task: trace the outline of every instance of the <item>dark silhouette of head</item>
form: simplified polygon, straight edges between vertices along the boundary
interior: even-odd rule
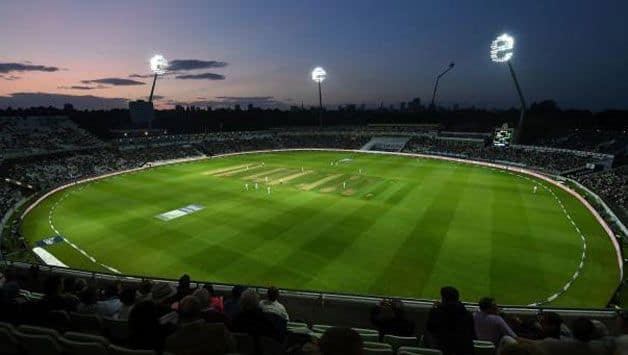
[[[274,302],[277,301],[279,296],[279,292],[278,288],[272,286],[268,288],[267,293],[267,298],[270,302]]]
[[[195,321],[201,318],[201,304],[198,299],[194,296],[185,296],[179,303],[179,309],[178,309],[180,321],[183,322],[190,322]]]
[[[459,293],[457,289],[453,287],[449,286],[444,286],[446,287],[441,288],[440,292],[441,296],[441,300],[443,304],[449,304],[459,302]]]
[[[577,340],[584,342],[588,342],[592,340],[595,332],[595,327],[593,323],[589,318],[579,317],[573,321],[571,328],[572,329],[573,337]]]
[[[136,295],[136,290],[130,287],[126,287],[121,291],[120,296],[120,300],[124,305],[129,306],[133,305],[135,301]]]
[[[242,293],[246,290],[247,290],[247,287],[239,285],[237,285],[232,288],[231,293],[232,298],[237,300],[238,299],[239,299]]]
[[[479,309],[483,312],[491,314],[497,314],[498,310],[497,304],[495,302],[494,298],[488,297],[482,297],[478,303]]]
[[[94,305],[97,303],[98,299],[97,290],[93,287],[87,287],[80,295],[80,301],[85,305]]]
[[[542,329],[543,337],[560,338],[560,334],[561,330],[562,320],[559,314],[555,312],[543,312],[541,316],[540,324]]]
[[[213,285],[211,284],[204,284],[203,288],[207,290],[210,296],[213,297],[215,295],[215,291]]]
[[[338,327],[333,327],[326,330],[320,340],[320,350],[323,355],[363,355],[363,341],[360,335],[354,330],[350,328]]]
[[[50,296],[58,295],[62,293],[63,291],[63,281],[61,277],[56,275],[52,275],[47,279],[46,280],[44,284],[44,291],[45,295]]]
[[[191,280],[189,275],[185,274],[181,276],[178,283],[178,289],[181,290],[189,289],[190,288]]]
[[[150,301],[144,301],[135,305],[131,310],[129,314],[128,325],[130,333],[132,338],[144,338],[155,339],[156,334],[158,334],[160,329],[159,316],[157,305]]]

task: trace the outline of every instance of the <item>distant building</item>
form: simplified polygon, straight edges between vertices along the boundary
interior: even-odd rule
[[[141,100],[135,101],[129,101],[129,108],[132,124],[138,126],[145,126],[152,127],[152,122],[154,119],[154,108],[152,102]]]
[[[404,112],[405,110],[406,112],[406,102],[401,102],[400,105],[400,111]]]
[[[67,112],[71,112],[74,111],[74,108],[72,104],[70,103],[66,103],[65,105],[64,103],[63,110]]]
[[[413,112],[417,112],[422,110],[421,99],[419,98],[415,98],[410,102],[408,104],[408,110]]]
[[[240,104],[235,104],[234,108],[236,112],[237,111],[241,111],[241,107]]]

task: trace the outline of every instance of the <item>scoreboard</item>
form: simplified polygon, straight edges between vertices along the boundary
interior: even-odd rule
[[[502,127],[500,128],[496,128],[494,133],[493,144],[494,146],[505,147],[509,146],[512,142],[514,134],[514,128]]]

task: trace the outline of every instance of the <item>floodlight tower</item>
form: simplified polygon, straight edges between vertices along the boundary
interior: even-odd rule
[[[455,64],[456,63],[452,62],[448,66],[444,71],[437,76],[434,87],[433,94],[430,107],[435,110],[435,99],[440,79],[451,70],[454,68]]]
[[[149,98],[149,102],[153,103],[152,102],[155,86],[158,75],[161,75],[165,73],[168,67],[168,62],[164,56],[158,54],[153,56],[150,60],[150,69],[154,74],[154,78]]]
[[[321,129],[323,124],[322,121],[322,114],[323,110],[322,99],[322,94],[321,83],[325,80],[326,76],[326,71],[321,67],[315,67],[311,74],[312,76],[312,80],[318,83],[319,103],[319,125]]]
[[[519,119],[516,136],[517,137],[516,141],[519,142],[522,133],[523,125],[526,109],[526,103],[520,86],[510,60],[512,59],[514,52],[514,38],[507,34],[502,34],[493,41],[490,48],[490,56],[492,61],[498,63],[507,63],[513,80],[519,96],[521,106]]]

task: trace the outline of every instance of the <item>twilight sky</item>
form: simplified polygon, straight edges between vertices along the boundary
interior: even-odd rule
[[[321,65],[327,70],[328,78],[323,85],[324,102],[329,106],[348,103],[395,104],[418,96],[425,102],[429,101],[435,76],[453,60],[457,67],[440,81],[439,102],[445,105],[457,104],[485,107],[505,107],[517,105],[517,96],[506,65],[491,63],[488,53],[490,42],[503,31],[516,38],[513,62],[528,102],[553,98],[562,106],[598,110],[606,108],[628,108],[628,0],[406,0],[282,0],[182,0],[37,1],[31,0],[1,0],[0,5],[0,107],[73,103],[79,108],[125,106],[125,100],[147,97],[150,89],[148,59],[157,52],[176,63],[177,71],[158,80],[156,91],[161,106],[173,103],[226,104],[251,102],[259,106],[314,104],[317,99],[316,87],[308,75],[314,66]]]

